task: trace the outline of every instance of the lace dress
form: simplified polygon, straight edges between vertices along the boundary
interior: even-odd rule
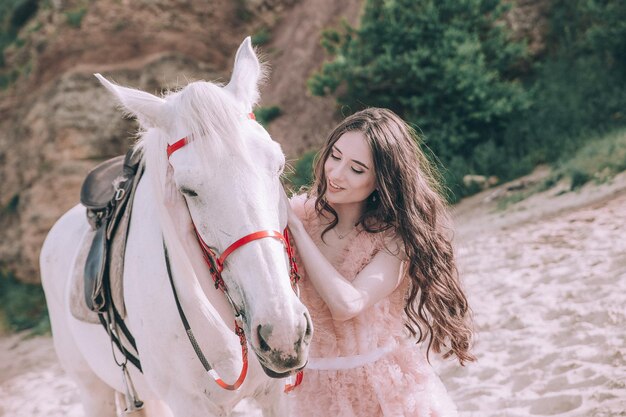
[[[301,298],[311,314],[314,330],[309,363],[305,369],[303,382],[290,396],[292,417],[374,417],[378,416],[445,417],[456,417],[457,412],[443,385],[415,343],[408,340],[403,320],[404,299],[409,282],[405,278],[397,289],[388,297],[380,301],[354,318],[346,321],[334,321],[326,305],[307,278],[306,272],[302,267],[300,286]],[[383,246],[381,234],[371,234],[361,231],[349,237],[343,254],[334,266],[346,279],[352,280]],[[303,195],[292,200],[293,209],[302,220],[309,234],[318,246],[322,244],[319,237],[322,228],[314,213],[305,212]]]

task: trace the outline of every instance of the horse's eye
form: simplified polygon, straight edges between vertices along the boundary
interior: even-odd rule
[[[179,190],[183,193],[183,194],[189,197],[196,197],[198,194],[194,191],[190,189],[184,187]]]

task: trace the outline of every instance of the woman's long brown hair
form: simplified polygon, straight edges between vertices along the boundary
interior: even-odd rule
[[[315,208],[319,216],[329,212],[334,218],[322,234],[325,234],[338,223],[337,214],[326,201],[327,182],[324,170],[324,164],[332,151],[332,146],[347,131],[359,131],[365,136],[373,155],[377,189],[367,199],[364,212],[358,222],[367,232],[376,233],[391,230],[401,239],[408,264],[407,273],[410,283],[404,310],[407,318],[406,326],[412,335],[418,337],[418,342],[428,339],[427,354],[431,348],[445,358],[455,354],[461,364],[476,359],[470,352],[473,333],[470,308],[460,284],[451,241],[447,208],[437,173],[419,146],[419,135],[392,111],[386,109],[368,108],[348,117],[333,130],[314,162],[315,179],[312,190],[316,198]]]

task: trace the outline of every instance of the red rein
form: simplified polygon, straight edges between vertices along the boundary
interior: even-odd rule
[[[224,282],[221,276],[227,257],[239,248],[250,242],[267,237],[278,239],[283,243],[289,259],[290,267],[290,277],[292,285],[295,289],[299,278],[297,266],[295,261],[294,252],[289,240],[287,229],[282,233],[271,230],[265,230],[254,232],[241,238],[229,246],[219,257],[203,239],[194,224],[194,229],[204,257],[205,261],[208,266],[216,287],[222,290],[231,304],[236,316],[235,323],[235,332],[239,338],[242,348],[242,357],[243,363],[242,370],[237,380],[232,384],[225,383],[214,369],[210,369],[208,372],[214,379],[219,386],[227,390],[236,390],[241,386],[247,375],[248,365],[248,361],[247,357],[248,351],[247,343],[244,331],[239,322],[241,314],[229,296]],[[175,152],[189,143],[188,137],[185,137],[167,146],[167,153],[168,159]],[[294,384],[286,383],[284,391],[287,393],[291,391],[302,382],[303,376],[303,371],[298,371]],[[254,114],[250,112],[249,117],[255,119]]]

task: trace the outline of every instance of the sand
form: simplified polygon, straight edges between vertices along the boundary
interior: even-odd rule
[[[42,336],[34,337],[29,337],[25,334],[0,337],[0,416],[5,417],[82,417],[83,414],[76,387],[62,369],[57,360],[51,338]]]
[[[459,267],[474,313],[477,333],[475,351],[479,361],[462,368],[452,361],[432,361],[459,408],[461,417],[511,417],[534,416],[591,417],[626,416],[626,236],[626,175],[622,174],[609,184],[587,186],[578,192],[559,194],[559,188],[546,191],[510,207],[504,212],[496,210],[496,200],[506,193],[507,185],[480,193],[455,207],[456,243]],[[83,416],[76,389],[57,363],[51,339],[47,337],[26,338],[24,334],[0,337],[0,417]],[[251,406],[241,408],[241,415],[260,415]],[[533,175],[541,177],[547,173],[540,170]]]
[[[554,197],[555,190],[534,198],[543,204],[533,207],[531,200],[503,215],[492,209],[467,211],[456,222],[469,222],[465,230],[459,225],[460,238],[457,242],[459,265],[474,312],[477,332],[475,351],[479,361],[462,369],[449,362],[439,367],[440,374],[464,416],[500,416],[504,417],[539,416],[597,417],[626,416],[626,236],[626,193],[620,187],[625,181],[623,175],[612,183],[599,187],[591,185],[577,193]],[[595,203],[585,205],[585,198],[597,199]],[[508,216],[509,223],[501,221]]]

